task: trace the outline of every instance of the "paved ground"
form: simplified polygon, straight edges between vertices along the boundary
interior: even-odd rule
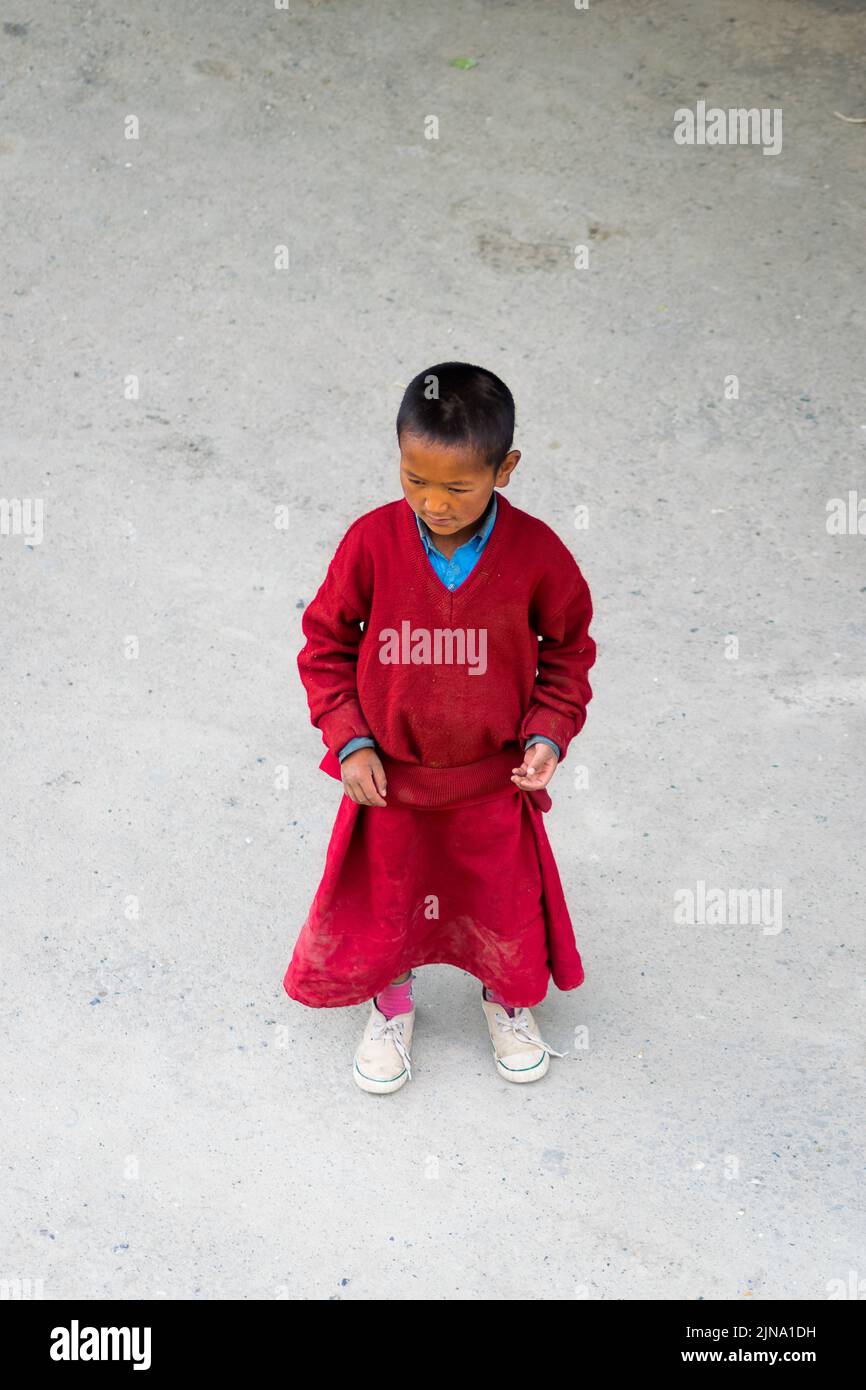
[[[0,33],[4,380],[2,498],[43,500],[43,535],[2,534],[4,783],[4,1127],[3,1278],[42,1280],[45,1297],[512,1299],[826,1298],[834,1281],[866,1276],[862,1200],[864,1050],[862,948],[864,536],[827,533],[827,502],[865,488],[862,384],[864,128],[833,115],[864,116],[862,7],[809,0],[546,3],[303,3],[75,3],[9,0]],[[392,427],[402,382],[446,356],[482,362],[504,375],[517,397],[522,461],[508,495],[566,537],[593,588],[599,653],[588,727],[553,783],[549,824],[588,977],[576,993],[551,992],[537,1017],[561,1058],[539,1086],[511,1088],[496,1077],[473,978],[443,966],[421,972],[415,1080],[390,1099],[357,1092],[349,1067],[366,1008],[309,1011],[284,996],[281,976],[320,871],[337,800],[294,668],[302,613],[349,521],[399,493]],[[676,145],[673,111],[697,103],[783,108],[783,150]],[[781,914],[685,926],[674,906],[697,887],[781,894]]]

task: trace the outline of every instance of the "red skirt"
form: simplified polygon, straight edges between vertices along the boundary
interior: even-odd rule
[[[557,867],[541,816],[552,804],[546,790],[530,793],[511,785],[502,791],[445,809],[407,806],[366,807],[342,795],[326,856],[324,873],[300,932],[282,984],[288,996],[310,1007],[340,1007],[367,1002],[399,974],[424,965],[444,962],[468,972],[514,1007],[536,1005],[546,997],[550,975],[560,990],[573,990],[585,980]]]

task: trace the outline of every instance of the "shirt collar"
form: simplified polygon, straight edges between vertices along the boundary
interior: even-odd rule
[[[495,490],[492,495],[492,505],[489,503],[489,513],[486,520],[482,517],[479,524],[479,528],[465,545],[474,545],[475,549],[479,550],[489,536],[496,518],[497,510],[497,496]],[[432,533],[416,512],[415,516],[421,538],[428,553],[431,548]]]

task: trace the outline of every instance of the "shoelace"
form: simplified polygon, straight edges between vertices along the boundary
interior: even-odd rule
[[[410,1056],[404,1044],[403,1038],[404,1020],[397,1021],[394,1017],[381,1022],[375,1019],[372,1026],[371,1035],[372,1039],[377,1041],[389,1038],[404,1061],[409,1079],[412,1079]]]
[[[545,1042],[530,1031],[525,1008],[517,1008],[512,1018],[506,1011],[497,1011],[496,1018],[498,1026],[507,1031],[512,1031],[519,1040],[531,1043],[540,1047],[552,1055],[562,1057],[567,1055],[551,1047]]]

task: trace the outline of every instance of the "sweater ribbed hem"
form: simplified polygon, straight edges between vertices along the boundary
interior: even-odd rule
[[[435,808],[445,808],[491,793],[516,787],[511,781],[512,769],[521,765],[524,757],[521,745],[517,742],[508,745],[495,755],[469,764],[446,767],[430,767],[396,760],[377,750],[387,778],[386,800],[390,804]],[[329,749],[319,768],[340,779],[339,762]]]
[[[445,806],[464,801],[514,785],[510,781],[512,769],[521,765],[524,756],[520,745],[515,742],[491,757],[464,765],[440,768],[399,762],[379,753],[387,778],[388,800],[398,804],[431,807]]]

